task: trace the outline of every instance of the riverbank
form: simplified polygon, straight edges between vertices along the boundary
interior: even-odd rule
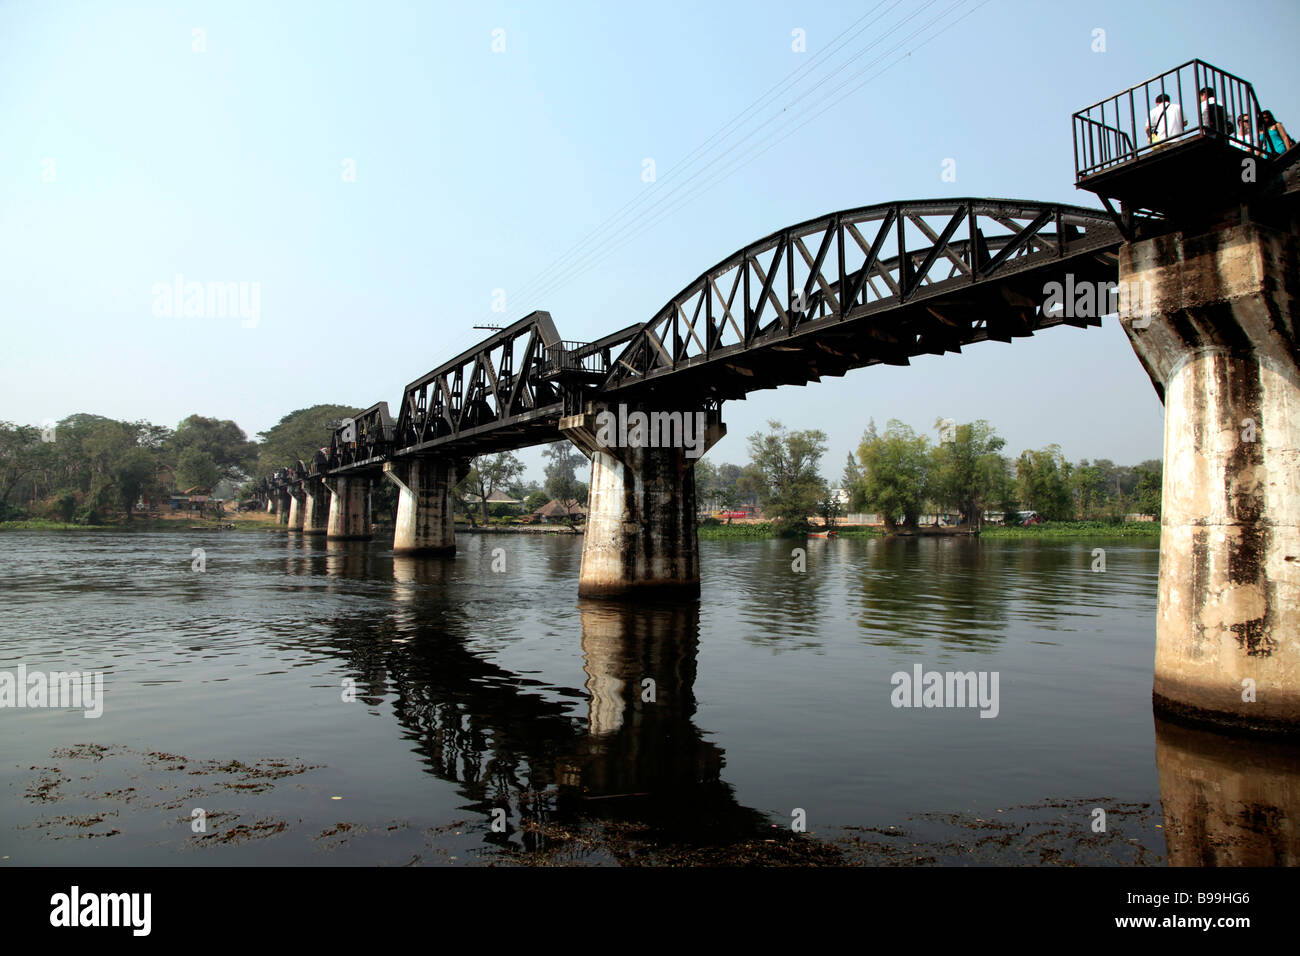
[[[698,537],[703,540],[726,539],[764,539],[781,537],[804,538],[809,533],[804,530],[795,531],[783,528],[771,522],[755,522],[740,524],[704,524],[697,526]],[[870,526],[842,526],[835,528],[836,537],[879,537],[884,535],[883,529]],[[811,529],[811,533],[818,534],[818,529]]]
[[[1021,526],[984,526],[981,537],[994,538],[1078,538],[1125,537],[1158,538],[1161,532],[1160,522],[1132,522],[1114,523],[1098,521],[1071,521],[1067,522],[1045,522],[1039,525]]]
[[[277,528],[275,516],[262,513],[230,515],[217,519],[202,519],[192,515],[161,518],[135,518],[129,521],[122,518],[113,518],[98,524],[79,524],[39,518],[15,520],[0,522],[0,531],[139,531],[143,532],[209,530],[264,530]]]
[[[457,533],[502,534],[535,534],[582,535],[584,530],[582,527],[573,527],[562,525],[481,525],[475,526],[458,524],[454,527]]]
[[[1157,522],[1126,522],[1118,524],[1098,521],[1073,521],[1069,522],[1045,522],[1039,525],[1023,526],[984,526],[977,535],[963,528],[938,528],[924,527],[914,530],[900,530],[890,533],[880,526],[842,526],[835,529],[836,537],[889,537],[902,538],[925,537],[968,537],[1033,539],[1048,538],[1101,538],[1126,537],[1159,538],[1161,525]],[[806,533],[785,530],[768,521],[743,524],[699,525],[698,532],[699,539],[767,539],[779,537],[803,537]],[[819,529],[812,529],[814,535]]]
[[[95,525],[69,523],[43,519],[28,519],[0,522],[0,531],[163,531],[230,530],[239,531],[288,529],[271,514],[257,512],[204,520],[188,517],[118,519]],[[984,526],[978,536],[997,539],[1088,538],[1112,538],[1116,537],[1159,538],[1161,529],[1159,522],[1126,522],[1117,524],[1097,521],[1051,522],[1028,526]],[[805,537],[808,533],[789,531],[769,522],[739,524],[699,525],[698,536],[700,540],[764,539],[783,537]],[[880,537],[970,537],[970,532],[955,528],[928,528],[890,533],[878,526],[844,526],[835,528],[836,538]],[[583,528],[560,525],[458,525],[455,531],[468,534],[583,535]],[[392,532],[391,526],[377,527],[375,533]]]

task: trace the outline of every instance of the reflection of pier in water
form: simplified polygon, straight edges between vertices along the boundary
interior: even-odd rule
[[[1293,743],[1232,737],[1190,728],[1156,718],[1156,754],[1170,865],[1186,866],[1294,866],[1300,864],[1300,748]]]
[[[431,774],[457,784],[467,803],[490,823],[495,809],[506,810],[507,833],[486,832],[485,841],[504,846],[517,833],[525,850],[549,849],[553,843],[532,824],[564,825],[612,821],[646,827],[672,841],[719,844],[771,835],[769,821],[762,813],[736,804],[732,788],[722,780],[723,752],[692,724],[700,609],[697,602],[664,607],[584,600],[579,602],[588,697],[585,718],[576,702],[586,695],[574,687],[537,692],[538,682],[516,675],[469,651],[472,623],[458,606],[446,600],[444,588],[451,583],[451,562],[377,554],[352,546],[316,556],[296,554],[296,573],[374,580],[385,564],[391,564],[390,607],[377,614],[336,619],[329,624],[329,638],[313,641],[312,650],[342,659],[362,701],[374,703],[389,695],[395,717]],[[575,698],[575,705],[555,699],[557,695]]]

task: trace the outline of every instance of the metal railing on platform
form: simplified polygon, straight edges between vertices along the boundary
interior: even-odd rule
[[[1250,83],[1200,60],[1192,60],[1073,114],[1076,182],[1173,145],[1204,137],[1218,137],[1253,155],[1265,155],[1261,145],[1260,108]]]
[[[596,376],[604,374],[607,370],[607,358],[600,349],[592,349],[592,343],[569,341],[562,341],[547,347],[544,365],[544,374],[579,373]]]

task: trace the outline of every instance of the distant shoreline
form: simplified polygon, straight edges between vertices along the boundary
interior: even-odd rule
[[[1097,521],[1067,521],[1028,526],[985,526],[977,534],[961,528],[922,528],[889,532],[879,526],[844,526],[835,528],[836,538],[934,538],[1042,539],[1047,538],[1160,538],[1160,522],[1125,522],[1117,524]],[[0,522],[0,531],[133,531],[137,532],[266,531],[288,531],[287,526],[260,516],[227,516],[211,524],[192,518],[118,520],[99,524],[77,524],[41,519],[31,519]],[[759,540],[783,537],[803,538],[809,535],[822,536],[816,528],[805,531],[784,530],[767,523],[700,525],[697,530],[699,540]],[[456,532],[466,534],[508,534],[582,536],[585,528],[562,525],[466,525],[456,525]],[[379,536],[392,532],[391,524],[374,528]]]

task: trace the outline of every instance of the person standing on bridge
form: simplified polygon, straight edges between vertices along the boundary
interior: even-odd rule
[[[1250,129],[1250,116],[1246,113],[1238,114],[1237,121],[1237,128],[1236,143],[1241,148],[1249,151],[1252,147],[1252,139]]]
[[[1262,110],[1259,114],[1258,119],[1260,144],[1266,156],[1278,156],[1292,147],[1294,143],[1281,123],[1277,122],[1270,110]]]
[[[1199,91],[1202,129],[1211,133],[1227,135],[1229,128],[1226,111],[1222,105],[1216,101],[1214,87],[1206,86]]]
[[[1156,106],[1151,109],[1146,131],[1150,143],[1155,144],[1182,133],[1186,127],[1180,105],[1171,103],[1170,97],[1164,92],[1156,97]]]

